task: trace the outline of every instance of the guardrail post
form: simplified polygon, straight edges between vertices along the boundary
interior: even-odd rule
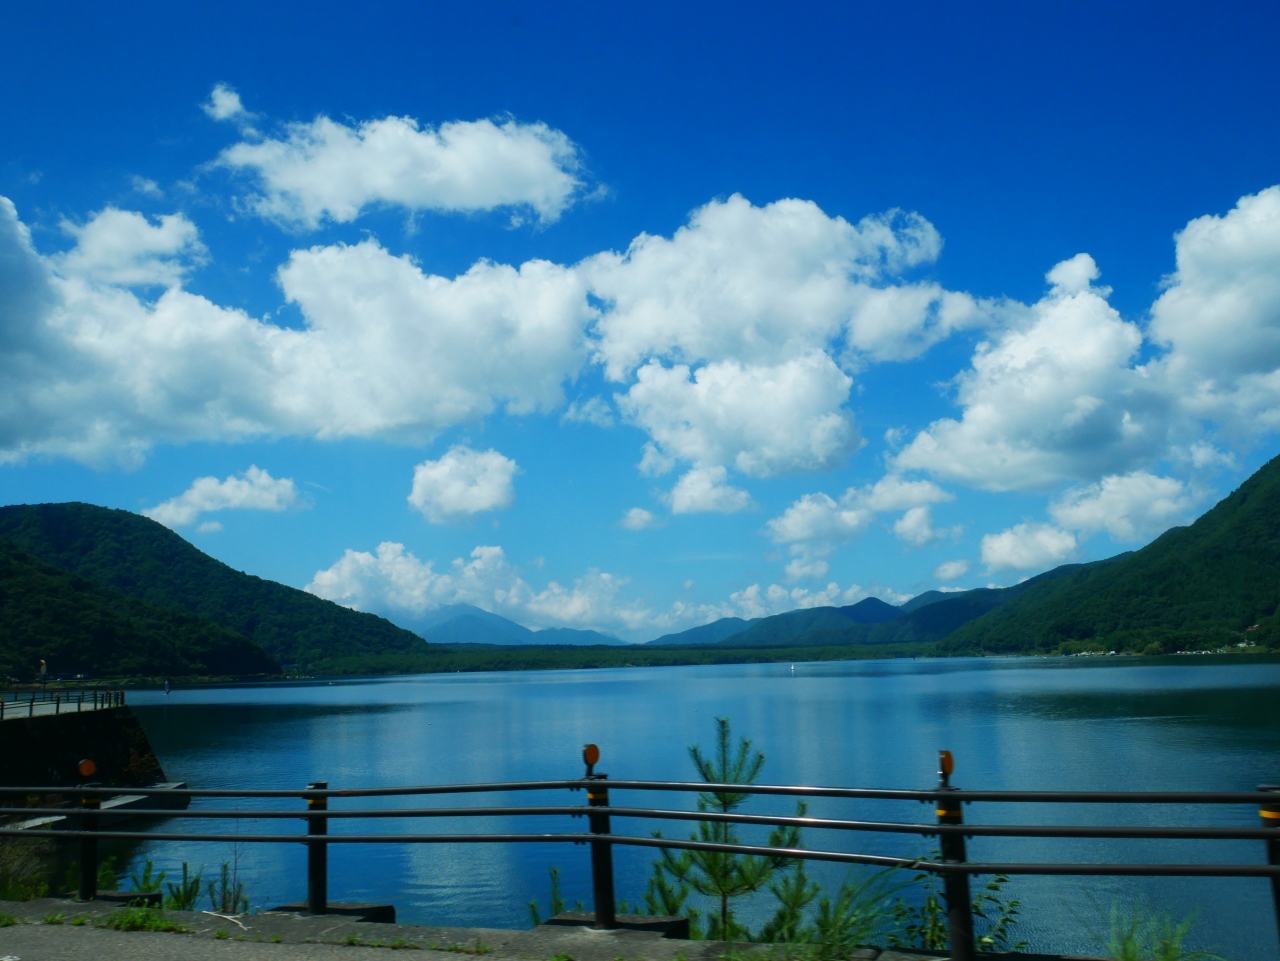
[[[974,961],[975,947],[969,877],[967,873],[947,872],[944,876],[944,892],[946,897],[951,960],[956,961]],[[940,834],[940,848],[942,861],[948,863],[963,863],[967,860],[964,834],[947,832]],[[936,803],[936,816],[940,825],[958,825],[963,823],[961,801],[939,796]],[[950,751],[939,751],[939,791],[955,791],[949,780],[954,768],[954,761]]]
[[[327,841],[311,840],[308,845],[308,913],[318,915],[327,913]],[[313,813],[308,815],[308,836],[313,838],[327,835],[327,815]],[[307,797],[308,809],[311,812],[327,811],[327,797]],[[328,781],[308,783],[306,791],[327,790]]]
[[[1280,867],[1280,785],[1259,785],[1259,791],[1277,792],[1277,802],[1263,804],[1259,812],[1264,827],[1274,830],[1275,836],[1266,840],[1268,864]],[[1272,889],[1278,936],[1280,936],[1280,876],[1273,875],[1270,880]]]
[[[81,838],[80,848],[79,880],[77,897],[78,901],[92,901],[96,897],[98,874],[98,838]],[[96,795],[81,795],[82,814],[80,818],[80,831],[93,832],[98,830],[98,816],[94,812],[100,808],[100,798]]]
[[[612,929],[616,927],[616,907],[611,842],[592,840],[591,846],[595,924],[596,929]],[[594,766],[599,760],[600,753],[597,745],[589,744],[584,748],[583,756],[587,769],[585,779],[594,782],[604,781],[609,775],[594,772]],[[588,806],[592,808],[608,808],[609,804],[607,785],[593,784],[587,787]],[[607,813],[590,813],[588,817],[590,830],[593,835],[609,835],[611,831],[611,819]]]
[[[34,711],[36,696],[35,692],[33,690],[31,697],[29,708],[29,717],[34,717]]]

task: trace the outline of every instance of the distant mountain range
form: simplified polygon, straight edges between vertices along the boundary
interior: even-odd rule
[[[471,605],[444,606],[411,623],[417,634],[372,614],[356,612],[292,588],[236,571],[209,557],[168,529],[137,514],[76,503],[0,507],[0,672],[28,676],[36,658],[51,660],[52,673],[137,674],[253,674],[274,672],[279,664],[357,672],[448,669],[461,662],[474,669],[637,663],[722,663],[735,660],[776,659],[787,648],[861,657],[881,646],[886,652],[946,655],[990,653],[1069,653],[1097,650],[1155,653],[1242,644],[1280,645],[1280,462],[1277,457],[1190,527],[1172,529],[1142,549],[1088,564],[1063,565],[1011,587],[953,592],[928,591],[897,607],[872,597],[850,606],[798,610],[760,619],[726,618],[611,654],[602,649],[627,646],[612,634],[568,629],[533,630]],[[556,648],[567,653],[484,654],[489,649]]]
[[[561,628],[553,628],[534,631],[508,619],[468,604],[455,604],[440,607],[412,623],[419,635],[430,643],[441,644],[483,644],[507,646],[526,645],[626,645],[624,641],[614,636],[596,631]]]
[[[952,592],[928,591],[897,607],[873,597],[845,607],[820,607],[793,611],[750,621],[726,618],[698,628],[656,639],[651,645],[672,646],[779,647],[783,646],[814,647],[859,644],[895,644],[939,641],[963,625],[1004,604],[1037,583],[1055,580],[1079,569],[1083,565],[1064,565],[1013,587]]]

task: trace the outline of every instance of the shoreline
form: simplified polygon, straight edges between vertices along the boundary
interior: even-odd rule
[[[49,682],[45,686],[50,690],[109,685],[127,690],[163,690],[166,680],[183,688],[333,681],[353,681],[459,673],[512,673],[656,667],[673,667],[787,663],[806,664],[846,661],[902,660],[958,661],[967,659],[996,660],[1126,661],[1136,662],[1178,658],[1177,663],[1200,663],[1199,658],[1280,658],[1280,651],[1254,649],[1190,651],[1153,655],[1132,652],[1062,654],[1026,652],[940,655],[933,653],[871,653],[861,649],[852,655],[844,648],[761,648],[759,655],[739,649],[717,652],[724,656],[686,659],[664,658],[659,662],[635,662],[595,663],[584,657],[584,663],[531,664],[523,666],[509,663],[482,664],[432,669],[325,671],[268,675],[231,675],[182,677],[132,676]],[[619,651],[616,647],[548,647],[533,651]],[[491,653],[520,653],[528,648],[494,648]],[[24,691],[40,685],[26,684],[12,686],[9,690]],[[812,656],[828,650],[832,656]],[[662,649],[671,652],[690,649]]]

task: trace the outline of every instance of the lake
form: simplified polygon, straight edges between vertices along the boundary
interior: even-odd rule
[[[956,758],[955,784],[970,789],[1067,790],[1251,790],[1261,783],[1280,783],[1280,662],[1273,658],[1174,658],[893,660],[749,665],[414,676],[129,692],[167,775],[196,787],[295,788],[326,779],[332,788],[556,779],[580,776],[582,745],[597,742],[603,753],[598,768],[615,778],[694,780],[687,746],[712,742],[714,718],[724,716],[767,757],[762,782],[923,789],[936,784],[936,750],[948,748]],[[589,855],[585,846],[497,845],[330,846],[330,900],[393,902],[403,922],[525,928],[531,898],[546,908],[548,867],[560,866],[566,898],[590,903]],[[1015,877],[1006,891],[1023,902],[1020,934],[1035,950],[1092,952],[1112,902],[1140,898],[1179,917],[1199,911],[1196,940],[1234,959],[1279,958],[1269,882],[1258,879],[1088,879]],[[185,860],[209,874],[235,856],[257,908],[305,899],[305,851],[299,846],[145,843],[138,853],[172,872]],[[969,849],[971,860],[1140,860],[1159,857],[1261,863],[1262,842],[1206,842],[974,839]],[[998,823],[1157,823],[1174,815],[1185,824],[1258,826],[1256,811],[1242,806],[1158,811],[1135,805],[1074,807],[972,805],[965,819]],[[928,853],[930,838],[810,833],[809,845],[909,856]],[[933,812],[920,803],[813,800],[813,815],[929,820]],[[644,849],[618,848],[615,854],[618,897],[639,901],[653,855]],[[484,821],[481,831],[585,830],[581,820],[503,821]],[[486,803],[583,803],[583,795],[558,793],[488,796]],[[616,794],[612,802],[683,807],[680,796]],[[763,798],[748,802],[745,812],[792,813],[791,801]],[[844,868],[818,864],[810,870],[825,886],[838,886]],[[745,906],[741,915],[756,924],[770,911],[770,895]],[[474,825],[432,820],[427,831],[475,831]],[[388,832],[414,829],[398,818],[378,825]],[[615,831],[651,828],[615,819]],[[427,802],[454,805],[480,802],[477,798]],[[244,822],[248,832],[267,822]]]

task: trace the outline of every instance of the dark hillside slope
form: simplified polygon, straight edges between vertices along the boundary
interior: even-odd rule
[[[374,615],[352,611],[302,591],[237,571],[201,552],[169,529],[138,514],[80,503],[0,507],[0,534],[40,560],[145,603],[187,611],[241,633],[286,663],[296,663],[301,668],[323,658],[370,654],[412,653],[425,647],[421,638]]]
[[[899,609],[876,598],[867,598],[857,603],[843,607],[820,607],[795,610],[757,620],[750,628],[719,643],[736,647],[770,647],[806,643],[826,644],[831,643],[867,643],[867,628],[895,621],[903,616]],[[804,642],[798,641],[799,637],[807,637]]]
[[[645,643],[650,646],[691,645],[714,644],[741,633],[759,621],[759,617],[747,620],[735,617],[726,617],[707,624],[680,632],[664,635]]]
[[[958,629],[939,646],[944,653],[1041,651],[1050,652],[1089,644],[1117,650],[1196,649],[1241,639],[1242,631],[1275,613],[1280,602],[1280,458],[1275,458],[1191,526],[1171,530],[1141,550],[1081,569],[1066,578],[1029,587],[1016,599]]]
[[[1006,603],[1037,584],[1055,580],[1081,569],[1081,564],[1060,566],[1009,588],[982,588],[948,594],[907,611],[907,605],[897,609],[876,599],[867,599],[849,607],[839,608],[828,607],[793,611],[760,620],[750,629],[722,642],[724,646],[745,647],[908,644],[938,641],[965,624]],[[862,617],[861,623],[849,619],[848,612],[858,612]],[[1109,564],[1110,560],[1095,563]]]
[[[26,680],[34,676],[39,659],[46,660],[50,674],[85,673],[95,677],[131,675],[247,675],[279,672],[279,664],[256,644],[226,628],[182,611],[156,607],[127,597],[45,563],[0,538],[0,674]]]

